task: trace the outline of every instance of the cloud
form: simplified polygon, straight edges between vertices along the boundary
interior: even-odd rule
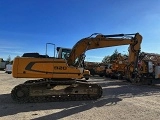
[[[92,56],[88,55],[90,56],[86,56],[86,58],[94,58],[99,59],[103,59],[105,57],[99,56]]]
[[[3,41],[0,45],[1,46],[0,49],[1,56],[4,57],[7,55],[7,56],[10,55],[20,55],[24,53],[22,52],[21,52],[23,48],[24,47],[18,46],[18,44],[16,42],[10,43],[6,41]]]
[[[104,57],[100,56],[98,56],[86,55],[85,61],[86,59],[86,61],[97,62],[101,62]]]
[[[6,47],[1,47],[0,50],[11,49],[21,49],[22,47],[9,46],[4,46]],[[1,43],[0,46],[2,46]]]
[[[6,54],[4,53],[11,54],[23,54],[23,52],[10,50],[3,50],[2,52],[0,48],[1,53]]]

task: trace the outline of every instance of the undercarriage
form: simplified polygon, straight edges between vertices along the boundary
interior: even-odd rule
[[[71,101],[90,100],[95,100],[101,97],[102,95],[102,87],[96,84],[90,83],[86,82],[88,81],[74,80],[61,80],[63,81],[48,79],[41,79],[37,80],[31,80],[27,81],[22,84],[15,86],[11,92],[11,96],[13,100],[20,103],[33,102],[48,102],[67,101]]]

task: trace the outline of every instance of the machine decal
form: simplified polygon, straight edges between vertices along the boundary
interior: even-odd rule
[[[67,70],[67,67],[65,66],[54,66],[54,70]]]
[[[34,64],[39,63],[50,63],[50,61],[44,61],[46,62],[42,61],[44,62],[39,61],[37,62],[30,62],[25,68],[25,70],[37,72],[41,73],[45,73],[49,74],[47,73],[53,74],[57,73],[55,74],[59,73],[57,74],[63,74],[66,72],[62,73],[64,72],[49,72],[37,70],[32,69],[32,66],[33,68]],[[67,67],[65,66],[54,66],[54,70],[67,70]],[[69,74],[80,74],[78,73],[66,73]]]

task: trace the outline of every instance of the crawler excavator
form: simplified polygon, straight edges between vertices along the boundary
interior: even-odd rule
[[[123,79],[125,71],[125,68],[128,62],[127,58],[128,59],[126,56],[123,56],[119,53],[116,59],[111,62],[112,66],[111,67],[111,71],[113,72],[110,72],[110,76],[112,79],[116,78],[121,79]]]
[[[159,84],[160,82],[159,78],[160,70],[159,72],[160,68],[160,54],[150,53],[142,52],[141,54],[140,52],[139,58],[138,69],[140,70],[138,70],[141,77],[141,81],[145,82],[143,83],[146,84],[150,85],[153,84]]]
[[[11,94],[12,99],[18,102],[29,102],[50,101],[56,101],[79,100],[92,100],[100,98],[102,95],[102,88],[100,85],[92,83],[81,81],[81,76],[84,71],[84,66],[85,52],[88,50],[107,47],[125,45],[130,45],[128,66],[126,72],[126,78],[132,81],[137,81],[137,70],[138,56],[140,51],[140,47],[142,40],[142,36],[138,33],[133,34],[117,34],[113,35],[93,34],[90,37],[84,38],[77,42],[73,47],[67,59],[44,57],[39,56],[35,57],[34,56],[30,57],[23,57],[15,58],[13,63],[12,74],[13,78],[34,78],[34,80],[29,80],[23,83],[16,86],[12,89]]]

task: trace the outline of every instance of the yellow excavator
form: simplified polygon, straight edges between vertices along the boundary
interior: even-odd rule
[[[115,58],[116,59],[111,62],[112,66],[111,67],[111,71],[109,76],[113,79],[115,78],[122,79],[123,79],[126,65],[127,65],[128,61],[127,59],[129,59],[125,56],[123,56],[119,53],[117,57]]]
[[[160,70],[160,54],[150,53],[142,52],[141,54],[140,52],[139,58],[138,69],[140,70],[138,70],[141,77],[141,82],[142,80],[144,84],[152,85],[153,84],[159,84],[160,82],[159,78]]]
[[[16,86],[12,89],[11,94],[12,99],[18,102],[29,102],[50,101],[56,101],[79,100],[91,100],[100,98],[102,95],[102,88],[100,85],[81,80],[84,70],[84,66],[85,52],[88,50],[107,47],[125,45],[130,45],[129,55],[127,68],[126,73],[126,78],[132,81],[137,81],[137,73],[138,56],[140,51],[140,47],[142,40],[142,36],[138,33],[133,34],[117,34],[113,35],[93,34],[87,38],[83,38],[74,45],[70,53],[65,59],[59,58],[55,58],[47,56],[40,55],[24,56],[14,59],[13,65],[12,72],[13,77],[18,78],[34,78],[34,80],[29,80],[23,83]]]

